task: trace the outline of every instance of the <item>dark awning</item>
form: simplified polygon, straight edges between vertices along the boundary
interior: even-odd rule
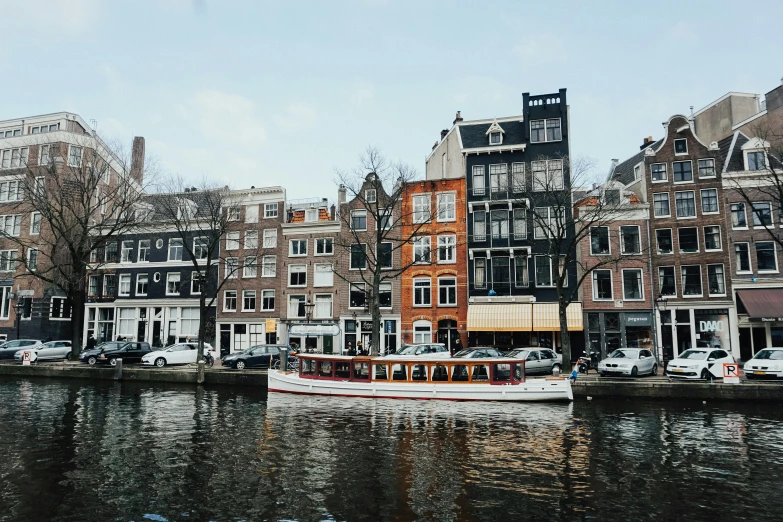
[[[749,320],[754,321],[763,321],[768,322],[783,321],[783,289],[752,289],[748,290],[737,290],[737,294],[748,313]]]

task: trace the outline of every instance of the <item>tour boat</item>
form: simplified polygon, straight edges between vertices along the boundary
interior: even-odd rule
[[[427,359],[394,356],[388,357],[349,356],[320,354],[296,354],[299,360],[298,371],[270,369],[268,375],[268,391],[308,394],[381,398],[505,401],[570,401],[574,398],[569,380],[559,377],[525,378],[524,359],[506,358],[457,358]]]

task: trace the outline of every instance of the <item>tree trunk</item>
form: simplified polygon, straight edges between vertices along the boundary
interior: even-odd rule
[[[567,374],[571,372],[571,352],[570,337],[567,326],[567,306],[562,300],[559,303],[560,331],[561,335],[563,367],[562,371]]]
[[[82,331],[85,308],[85,298],[83,290],[77,288],[76,291],[72,291],[68,297],[71,303],[71,325],[72,331],[71,340],[72,344],[71,359],[78,361],[82,350]]]
[[[205,361],[205,349],[204,345],[207,325],[207,311],[205,290],[203,287],[199,300],[199,317],[198,340],[198,352],[197,361]]]
[[[380,275],[376,272],[373,277],[372,305],[372,322],[373,326],[372,339],[372,349],[369,355],[380,355],[380,334],[381,322],[380,299],[379,293],[380,281]]]

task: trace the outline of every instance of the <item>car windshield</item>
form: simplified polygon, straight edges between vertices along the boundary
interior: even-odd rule
[[[696,350],[687,350],[678,356],[680,359],[703,360],[707,358],[708,352],[704,351]]]
[[[525,358],[529,352],[529,350],[511,350],[507,355],[508,357],[519,358]]]
[[[455,354],[454,357],[469,357],[474,351],[475,350],[469,349],[463,349]]]
[[[409,345],[411,346],[407,346],[396,352],[399,355],[414,355],[416,354],[416,350],[421,347],[414,345]]]
[[[771,360],[783,360],[783,350],[773,350],[765,349],[760,351],[753,357],[754,359]]]
[[[637,352],[633,351],[628,351],[622,350],[617,350],[613,351],[609,358],[624,358],[635,359],[637,354]]]

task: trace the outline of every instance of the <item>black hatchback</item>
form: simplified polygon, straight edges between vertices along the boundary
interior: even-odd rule
[[[222,360],[222,365],[236,369],[254,368],[270,368],[273,364],[280,359],[280,350],[284,348],[288,348],[287,346],[267,345],[258,345],[242,351],[225,356]]]
[[[115,366],[118,359],[122,359],[124,363],[137,363],[141,362],[141,358],[152,351],[148,342],[123,342],[121,348],[109,351],[105,351],[98,356],[98,362]]]

